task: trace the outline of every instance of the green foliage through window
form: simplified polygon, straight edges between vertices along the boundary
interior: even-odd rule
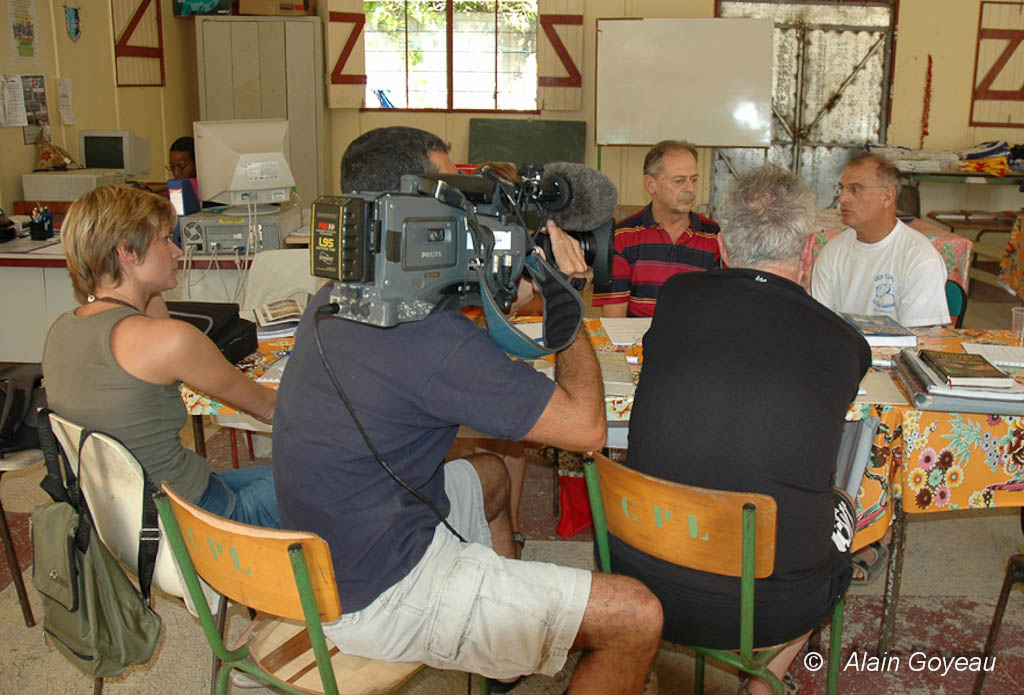
[[[367,105],[372,107],[405,108],[532,110],[536,108],[536,69],[537,0],[378,0],[364,2],[366,21],[366,41]],[[448,76],[449,62],[447,52],[450,44],[453,52],[450,63],[452,75]],[[448,26],[449,4],[454,26]],[[454,94],[448,94],[449,77]]]

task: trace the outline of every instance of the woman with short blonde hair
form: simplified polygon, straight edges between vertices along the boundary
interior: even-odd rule
[[[208,511],[242,522],[275,528],[280,524],[270,466],[256,466],[220,473],[213,473],[207,461],[182,445],[179,434],[188,416],[178,388],[182,382],[268,422],[272,421],[277,393],[250,380],[224,358],[214,343],[191,324],[170,318],[161,293],[176,287],[178,262],[183,253],[171,238],[176,216],[169,200],[129,187],[106,186],[84,194],[72,204],[61,231],[75,296],[83,305],[58,317],[51,327],[44,346],[43,367],[49,404],[54,411],[78,424],[114,436],[130,449],[157,487],[165,480],[179,493]]]

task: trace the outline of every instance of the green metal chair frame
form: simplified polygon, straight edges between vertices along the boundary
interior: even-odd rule
[[[656,519],[656,524],[660,529],[664,519],[683,519],[688,517],[677,504],[672,510],[672,500],[689,503],[708,494],[718,497],[738,495],[742,497],[767,499],[769,504],[762,503],[762,517],[770,513],[770,520],[758,519],[758,504],[754,499],[743,502],[741,518],[737,520],[741,535],[741,569],[740,630],[738,650],[713,649],[694,645],[684,645],[695,651],[694,694],[703,695],[705,657],[713,658],[765,681],[776,695],[785,695],[785,686],[766,666],[784,646],[755,649],[753,645],[755,576],[770,575],[774,564],[775,502],[770,496],[714,491],[658,479],[627,468],[599,454],[584,461],[584,470],[593,518],[601,571],[612,572],[608,540],[608,518],[617,508],[604,499],[601,467],[609,474],[635,479],[641,487],[660,496],[655,500],[633,499],[640,510],[649,510]],[[844,603],[841,598],[832,613],[827,692],[832,695],[837,693],[840,662]],[[759,563],[757,529],[760,524],[765,539],[771,539],[771,565],[765,573]],[[648,536],[645,548],[633,538],[631,545],[643,551],[670,561],[658,547],[659,541]],[[692,564],[677,559],[675,563],[705,572],[698,559]],[[715,548],[721,548],[725,539],[719,538]],[[621,511],[625,511],[624,500]]]
[[[286,547],[303,616],[325,695],[338,695],[339,690],[328,644],[322,628],[322,619],[335,620],[341,609],[328,550],[323,539],[311,533],[256,529],[269,534],[291,535],[298,538]],[[204,596],[196,569],[167,492],[175,494],[165,483],[162,491],[153,496],[169,542],[180,567],[186,586],[195,604],[199,619],[212,650],[222,662],[216,681],[216,693],[227,695],[230,671],[238,669],[261,681],[294,695],[307,695],[308,691],[297,688],[265,672],[251,660],[248,643],[232,650],[226,647]],[[256,528],[217,517],[225,527],[248,529]],[[480,677],[479,695],[490,695],[489,681]],[[225,589],[215,577],[203,576],[214,588]],[[319,589],[314,589],[309,560],[313,561]],[[259,603],[235,598],[245,605]],[[175,502],[183,507],[188,504],[177,498]],[[314,544],[323,548],[313,549]]]

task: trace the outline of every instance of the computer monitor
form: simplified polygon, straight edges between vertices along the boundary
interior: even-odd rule
[[[148,175],[151,167],[150,143],[148,139],[137,136],[131,131],[116,131],[84,130],[79,132],[80,152],[84,161],[84,166],[88,168],[116,169],[123,170],[127,177],[136,177]]]
[[[283,203],[289,201],[295,181],[289,165],[288,121],[284,119],[241,119],[243,120],[201,121],[194,123],[196,166],[201,200],[234,205],[254,203]]]

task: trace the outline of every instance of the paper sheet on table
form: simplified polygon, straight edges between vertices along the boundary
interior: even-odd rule
[[[630,346],[639,342],[650,326],[651,318],[603,318],[601,320],[604,329],[613,345],[622,346]]]
[[[288,361],[289,355],[285,355],[274,362],[271,365],[263,374],[256,379],[257,382],[266,383],[280,383],[282,377]]]
[[[543,337],[543,322],[532,322],[516,323],[515,327],[528,336],[531,340],[540,341]]]
[[[854,402],[890,405],[908,405],[907,401],[889,373],[884,371],[878,371],[871,369],[861,381],[861,388],[866,392],[856,398]]]
[[[997,366],[1024,367],[1024,347],[1001,345],[994,345],[975,343],[963,343],[961,346],[964,352],[971,354],[978,354]]]
[[[613,353],[597,353],[606,395],[623,396],[632,396],[636,390],[632,375],[625,358],[625,354],[621,352]]]

